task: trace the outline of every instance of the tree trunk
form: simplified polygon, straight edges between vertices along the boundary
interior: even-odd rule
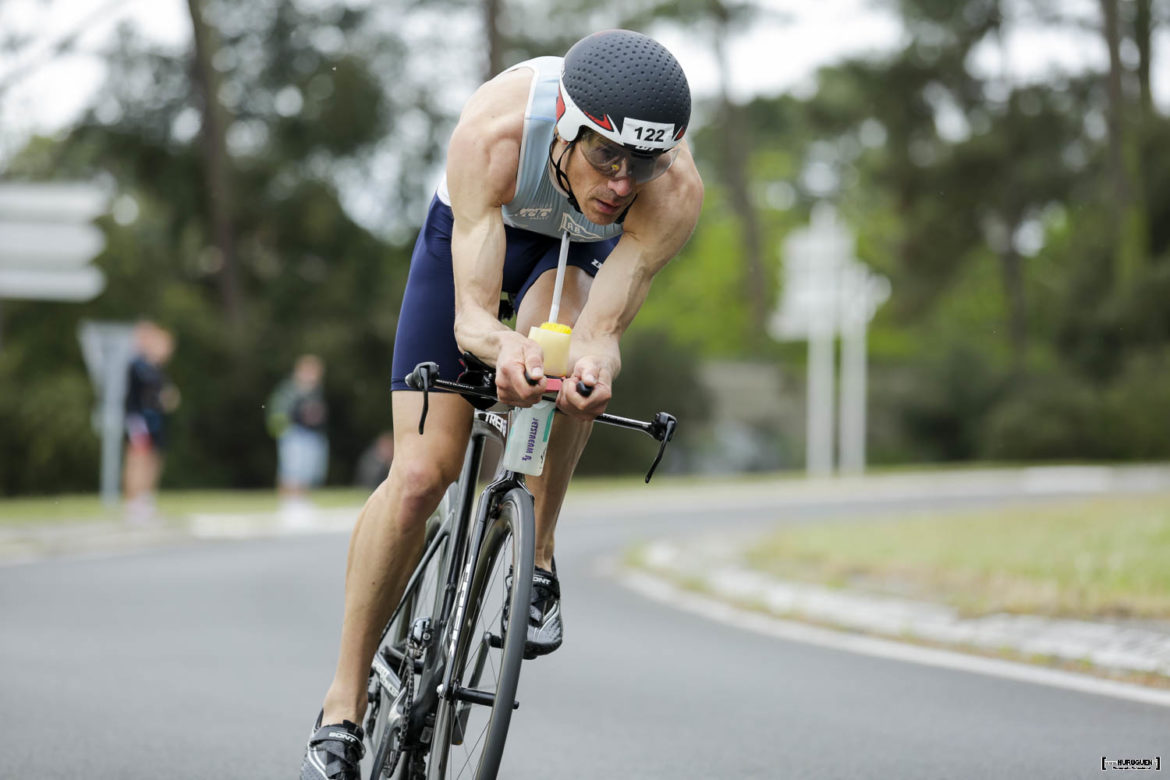
[[[1147,121],[1154,113],[1150,79],[1151,73],[1151,44],[1153,28],[1152,7],[1152,0],[1136,0],[1136,10],[1134,26],[1134,36],[1139,55],[1138,75],[1140,92],[1140,102],[1143,122]]]
[[[201,0],[187,0],[192,23],[195,54],[194,71],[195,79],[203,104],[202,138],[204,149],[207,204],[213,244],[219,255],[220,266],[217,275],[223,309],[231,328],[239,335],[243,330],[243,305],[235,243],[233,220],[235,203],[226,141],[227,113],[218,99],[219,79],[212,62],[214,54],[213,32],[203,18]]]
[[[771,286],[764,265],[760,222],[751,190],[751,181],[747,171],[752,145],[747,135],[741,108],[733,99],[730,92],[730,68],[726,50],[727,24],[721,21],[716,32],[715,51],[719,67],[721,129],[720,176],[741,227],[742,250],[745,269],[743,280],[744,297],[748,304],[754,334],[766,333]]]
[[[1132,283],[1144,263],[1146,241],[1144,212],[1139,204],[1138,168],[1140,155],[1134,135],[1128,127],[1128,103],[1125,86],[1126,74],[1120,55],[1121,36],[1119,18],[1118,0],[1100,0],[1103,16],[1103,31],[1109,54],[1109,71],[1107,79],[1108,106],[1109,166],[1113,194],[1115,266],[1117,270],[1116,280],[1123,285]]]
[[[487,48],[487,70],[485,76],[485,81],[492,78],[504,69],[503,37],[500,32],[500,21],[503,11],[502,4],[503,0],[484,0],[483,10]]]
[[[1013,246],[1009,246],[1000,255],[1002,280],[1008,311],[1008,325],[1011,353],[1011,363],[1014,374],[1019,375],[1025,366],[1028,344],[1028,323],[1026,297],[1023,274],[1023,259]],[[1012,226],[1012,234],[1019,226]]]

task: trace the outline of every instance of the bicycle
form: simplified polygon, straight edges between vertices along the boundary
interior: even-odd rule
[[[370,780],[452,780],[463,777],[491,780],[497,776],[512,712],[520,706],[515,697],[526,637],[534,558],[534,502],[522,474],[501,467],[475,500],[486,444],[491,440],[505,444],[514,408],[506,416],[480,407],[497,402],[492,371],[469,355],[464,357],[478,383],[440,380],[436,363],[420,363],[407,378],[408,387],[424,392],[419,431],[423,433],[431,388],[458,393],[477,405],[461,474],[448,490],[437,513],[428,521],[424,551],[385,630],[371,668],[366,733],[372,759]],[[603,413],[595,421],[643,432],[660,442],[659,451],[645,478],[649,483],[678,424],[674,416],[660,412],[649,423]],[[508,630],[510,616],[515,616],[515,631]]]

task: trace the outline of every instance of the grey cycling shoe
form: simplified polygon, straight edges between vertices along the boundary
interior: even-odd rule
[[[319,715],[307,745],[300,773],[300,780],[360,780],[360,761],[364,754],[363,729],[350,721],[344,721],[340,724],[322,725],[322,715]]]
[[[561,610],[561,593],[554,562],[552,572],[538,567],[534,567],[530,612],[524,658],[530,659],[551,653],[561,646],[563,639],[563,624]]]

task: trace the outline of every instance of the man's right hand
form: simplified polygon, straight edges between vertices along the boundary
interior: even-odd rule
[[[518,333],[512,332],[502,336],[500,348],[496,361],[496,380],[497,394],[501,402],[512,406],[529,407],[538,402],[547,387],[547,379],[544,374],[543,361],[543,351],[538,343]]]

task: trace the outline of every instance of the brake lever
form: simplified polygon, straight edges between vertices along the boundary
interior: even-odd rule
[[[429,391],[432,385],[432,376],[438,374],[439,369],[438,365],[432,362],[419,363],[415,368],[405,379],[406,385],[412,389],[419,390],[423,393],[423,404],[419,424],[419,435],[423,436],[425,423],[429,408]]]
[[[677,419],[668,413],[660,412],[655,417],[648,432],[653,437],[660,442],[660,448],[645,478],[645,484],[649,483],[664,455],[668,443],[672,440],[677,424]]]

